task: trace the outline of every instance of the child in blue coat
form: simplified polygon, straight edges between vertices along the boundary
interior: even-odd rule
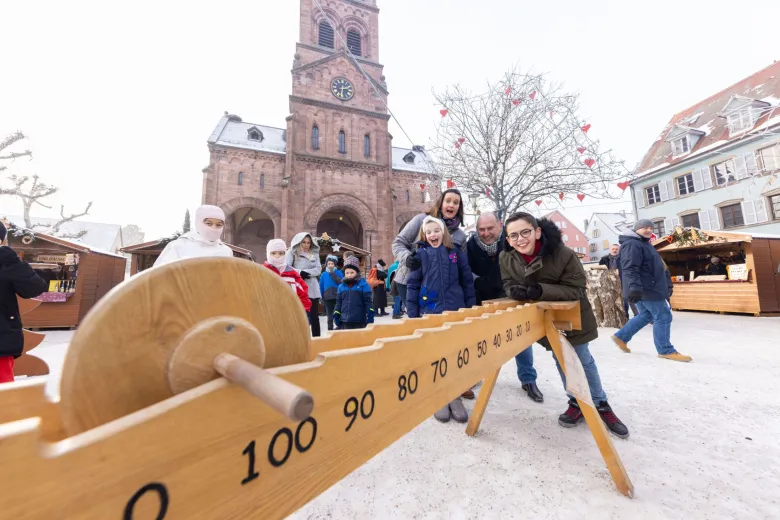
[[[415,256],[421,263],[421,268],[410,272],[407,282],[407,313],[410,318],[419,317],[426,314],[440,314],[445,311],[454,311],[475,305],[476,301],[472,275],[465,251],[455,247],[444,223],[439,219],[428,216],[424,219],[420,232]],[[442,422],[447,422],[452,418],[458,422],[468,422],[468,415],[466,410],[459,397],[436,412],[433,417]]]
[[[344,262],[344,277],[338,289],[336,305],[333,315],[334,321],[338,329],[361,329],[374,322],[374,310],[372,304],[372,291],[367,281],[360,276],[359,259],[353,256],[347,258]]]

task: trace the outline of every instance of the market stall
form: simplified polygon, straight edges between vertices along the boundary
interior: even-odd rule
[[[338,265],[340,270],[343,266],[343,261],[347,254],[357,257],[360,261],[361,270],[365,275],[372,266],[370,263],[371,252],[343,242],[331,236],[327,233],[323,233],[320,237],[316,237],[315,239],[320,249],[319,253],[321,262],[324,265],[327,256],[331,254],[340,258]]]
[[[169,242],[178,238],[178,234],[174,236],[125,247],[119,250],[122,252],[131,255],[130,275],[133,275],[152,267],[157,259]],[[230,244],[224,244],[230,247],[233,252],[234,257],[242,258],[254,261],[250,251]]]
[[[655,241],[654,245],[669,268],[674,286],[674,293],[671,299],[671,307],[676,310],[694,310],[765,315],[780,314],[780,236],[717,231],[705,232],[690,228],[678,228],[670,235]],[[713,257],[717,257],[721,265],[725,265],[725,273],[713,274],[713,267],[707,268]]]
[[[31,264],[39,275],[47,281],[49,290],[35,299],[44,302],[24,316],[23,324],[27,328],[33,329],[46,328],[74,328],[98,300],[124,279],[126,261],[124,257],[92,248],[81,243],[19,228],[9,222],[8,245],[16,251],[19,257]]]

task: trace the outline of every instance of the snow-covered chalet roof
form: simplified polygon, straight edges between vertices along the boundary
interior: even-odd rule
[[[613,232],[618,235],[628,230],[630,230],[634,222],[633,215],[629,214],[613,213],[601,213],[597,212],[593,214],[592,219],[597,217]]]
[[[422,149],[415,150],[404,148],[392,147],[392,170],[407,171],[432,174],[434,171],[432,160]]]
[[[63,224],[57,233],[51,235],[57,238],[64,236],[73,236],[85,231],[84,235],[77,239],[63,239],[75,244],[82,244],[93,250],[115,254],[121,246],[120,225],[112,224],[89,222],[75,220]],[[53,225],[61,219],[31,217],[32,231],[47,234],[51,234],[49,229],[41,227],[36,228],[35,225]],[[15,215],[5,215],[6,219],[20,227],[25,227],[25,222],[23,216]]]
[[[286,154],[286,130],[268,126],[244,122],[236,115],[224,114],[209,138],[208,143],[272,153]],[[260,139],[254,139],[250,138],[253,132],[258,132]]]
[[[761,114],[751,132],[780,125],[780,60],[752,75],[673,116],[651,146],[637,168],[637,176],[643,176],[658,172],[690,158],[729,144],[749,136],[750,132],[743,132],[733,136],[729,134],[727,120],[724,116],[726,111],[732,110],[735,105],[752,103],[761,109]],[[680,131],[679,126],[705,133],[688,154],[674,158],[668,137],[671,132]]]

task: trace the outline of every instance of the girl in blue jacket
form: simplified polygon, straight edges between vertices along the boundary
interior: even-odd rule
[[[445,311],[455,311],[465,307],[470,307],[476,304],[472,273],[469,266],[466,254],[463,250],[455,247],[443,221],[434,217],[428,216],[424,219],[420,232],[416,250],[413,254],[421,263],[421,268],[410,272],[407,282],[407,314],[411,319],[427,314],[440,314]],[[451,418],[458,422],[468,422],[468,415],[466,410],[459,397],[436,412],[433,417],[442,422],[447,422]]]

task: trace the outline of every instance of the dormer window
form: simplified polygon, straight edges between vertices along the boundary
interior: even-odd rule
[[[247,135],[249,140],[252,141],[262,142],[264,139],[264,137],[262,133],[259,129],[255,127],[251,127],[251,128],[247,130]]]
[[[676,140],[672,141],[671,145],[672,147],[673,156],[677,157],[686,154],[690,152],[690,145],[689,140],[687,135],[683,136],[683,137]]]
[[[415,162],[415,157],[414,153],[410,152],[403,157],[403,161],[408,164],[414,164]]]
[[[771,105],[767,102],[737,95],[733,95],[729,100],[719,115],[726,118],[730,135],[738,134],[751,129],[760,118],[764,110]]]
[[[747,108],[730,114],[727,116],[727,120],[730,134],[738,133],[749,129],[753,127],[755,123],[753,119],[753,110]]]

